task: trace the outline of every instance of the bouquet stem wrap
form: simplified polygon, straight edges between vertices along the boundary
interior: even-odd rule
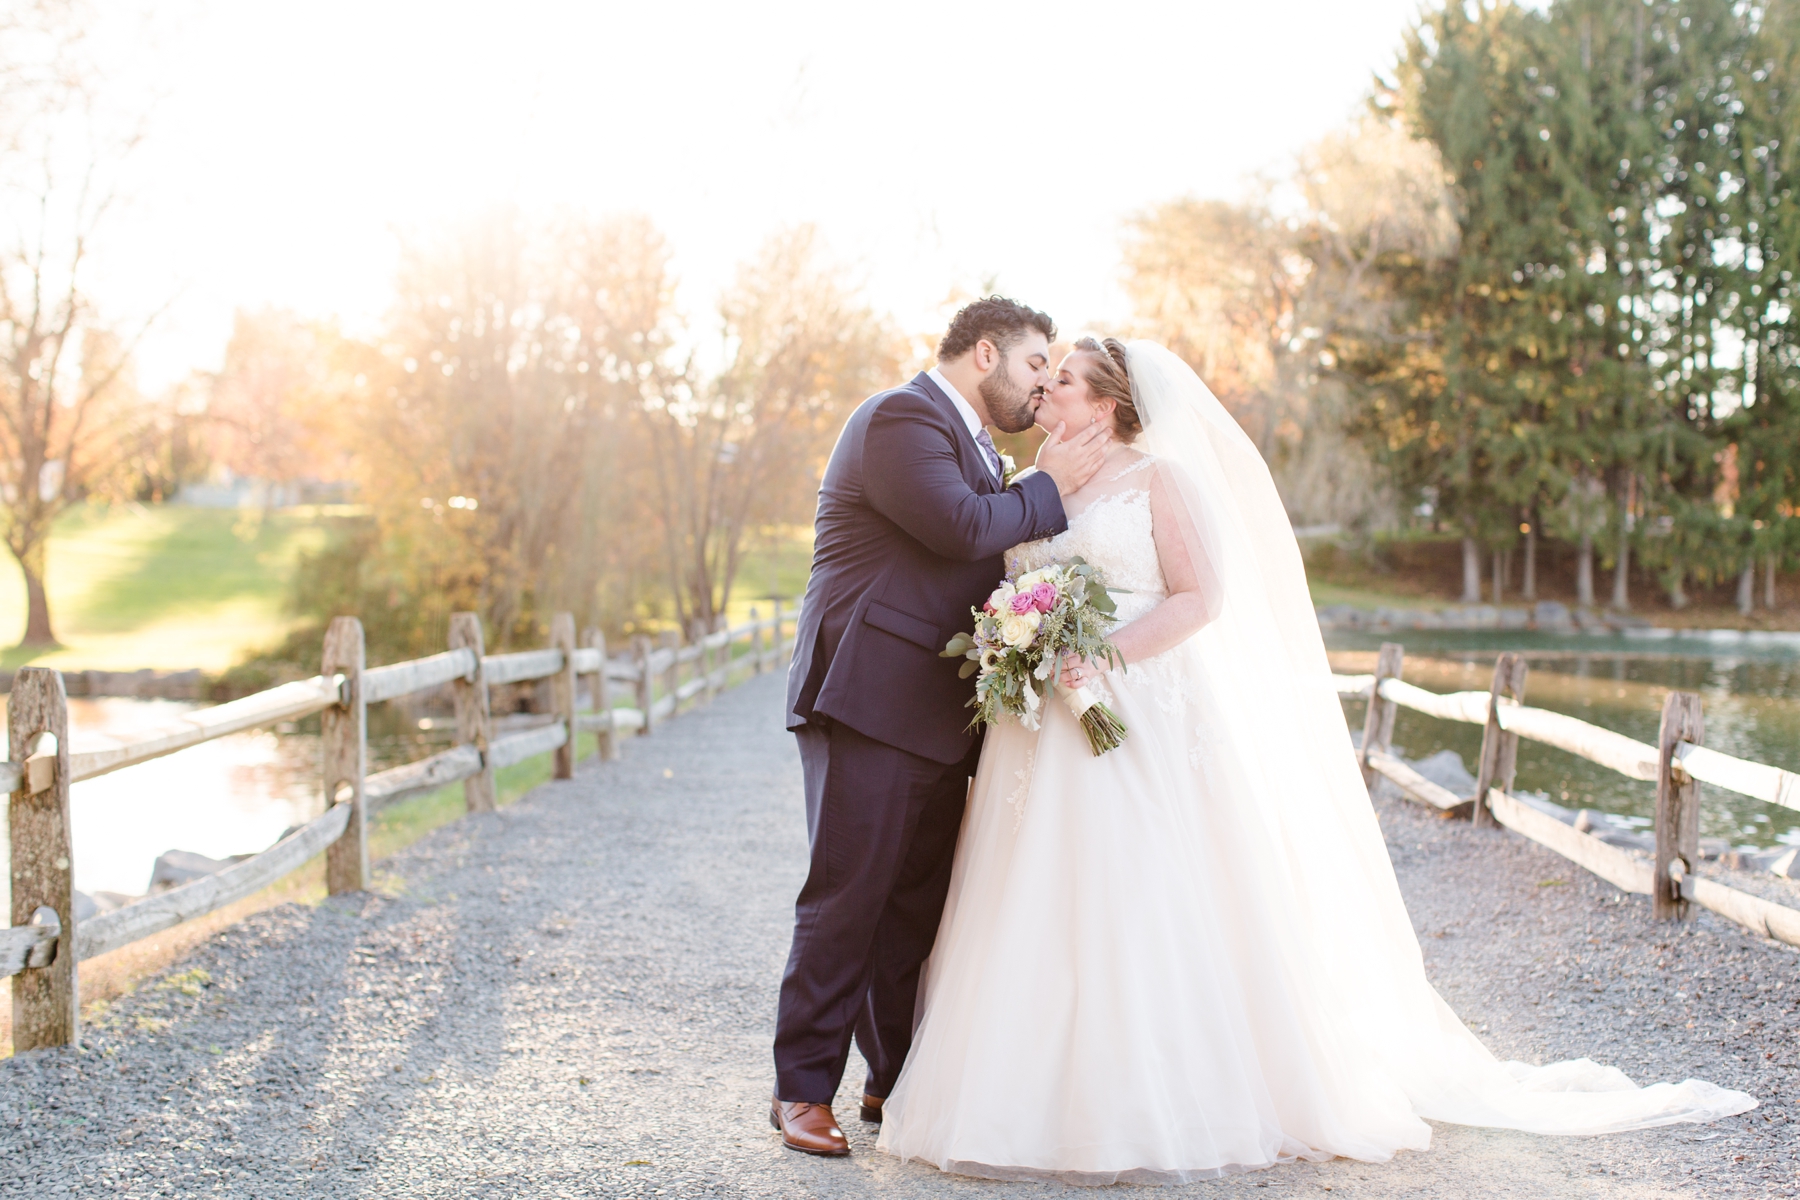
[[[1081,725],[1087,737],[1093,756],[1099,756],[1121,745],[1127,733],[1127,727],[1093,690],[1084,685],[1076,689],[1059,688],[1065,704]]]

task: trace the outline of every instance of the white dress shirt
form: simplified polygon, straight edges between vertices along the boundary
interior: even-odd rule
[[[967,426],[972,437],[980,447],[983,427],[978,415],[954,385],[934,366],[927,373],[929,378],[948,395]],[[991,476],[995,474],[994,462],[984,452],[982,456],[984,463],[989,466]]]

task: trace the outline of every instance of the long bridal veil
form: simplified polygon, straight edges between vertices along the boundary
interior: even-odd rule
[[[1266,465],[1248,437],[1184,360],[1151,341],[1128,345],[1129,374],[1144,428],[1139,447],[1180,468],[1185,509],[1223,595],[1218,617],[1197,635],[1206,677],[1193,681],[1207,723],[1209,802],[1241,807],[1257,870],[1244,904],[1264,907],[1265,953],[1292,983],[1295,1010],[1331,1059],[1361,1078],[1341,1081],[1367,1096],[1402,1094],[1418,1118],[1545,1133],[1587,1134],[1714,1119],[1754,1108],[1753,1097],[1696,1080],[1639,1087],[1618,1070],[1581,1059],[1539,1067],[1497,1060],[1433,989],[1349,741],[1291,527]]]

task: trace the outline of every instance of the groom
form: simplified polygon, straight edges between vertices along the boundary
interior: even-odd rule
[[[865,401],[848,420],[830,457],[820,491],[814,557],[790,669],[787,726],[796,733],[802,760],[811,851],[808,877],[798,897],[793,942],[782,982],[774,1048],[776,1083],[771,1118],[788,1148],[838,1156],[850,1150],[830,1108],[846,1064],[852,1033],[870,1068],[861,1115],[876,1122],[911,1042],[920,967],[931,949],[947,892],[952,856],[980,740],[967,729],[973,684],[959,678],[959,662],[938,656],[1004,574],[1003,551],[1014,545],[1060,533],[1067,525],[1060,498],[1082,486],[1100,466],[1107,434],[1094,426],[1064,441],[1060,427],[1043,444],[1034,474],[1009,487],[987,426],[1014,433],[1030,428],[1049,369],[1050,317],[1011,300],[989,296],[958,311],[937,349],[938,366]]]

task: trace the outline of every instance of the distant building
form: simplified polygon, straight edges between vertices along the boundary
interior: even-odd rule
[[[222,466],[215,466],[204,481],[182,485],[173,500],[176,504],[205,508],[230,509],[276,509],[301,505],[347,503],[353,490],[348,482],[310,479],[275,481],[239,475]]]

